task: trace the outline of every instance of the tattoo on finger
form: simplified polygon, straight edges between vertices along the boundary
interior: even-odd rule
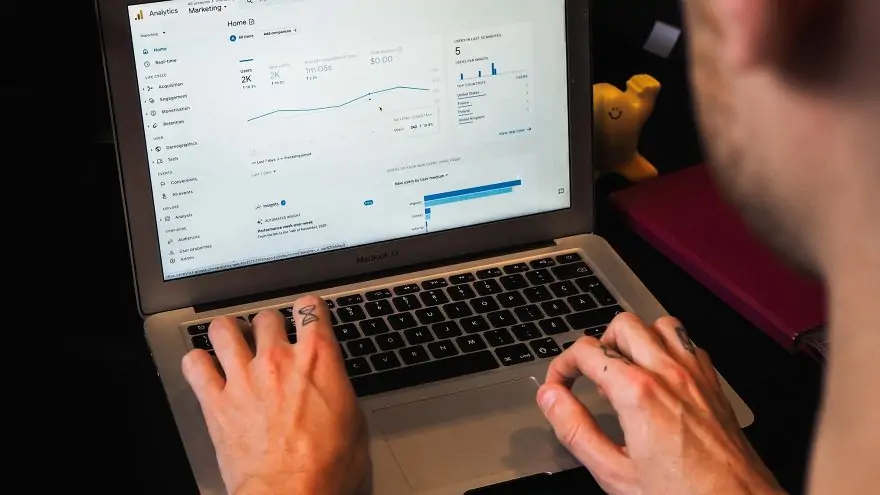
[[[303,316],[301,324],[304,327],[316,322],[319,321],[318,315],[314,314],[318,306],[313,305],[309,305],[311,306],[306,306],[300,309],[298,313]]]
[[[675,331],[677,336],[684,349],[690,353],[690,354],[695,355],[696,353],[695,345],[689,337],[685,328],[681,326],[676,326]]]
[[[629,360],[618,352],[603,344],[600,347],[606,357],[613,359],[619,359],[626,364],[630,364]]]

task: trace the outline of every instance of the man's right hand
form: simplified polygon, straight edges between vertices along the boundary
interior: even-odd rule
[[[661,318],[651,327],[632,314],[622,314],[614,320],[601,340],[583,338],[554,361],[538,394],[538,402],[562,443],[587,467],[606,492],[613,494],[775,494],[784,493],[743,435],[728,401],[723,394],[718,377],[706,353],[694,346],[680,322],[672,318]],[[602,432],[589,412],[572,394],[570,386],[581,374],[593,381],[617,412],[625,438],[625,446],[616,445]]]

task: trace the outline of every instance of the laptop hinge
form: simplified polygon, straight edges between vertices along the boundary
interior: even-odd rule
[[[554,240],[508,247],[503,249],[457,257],[444,259],[439,261],[408,266],[351,277],[344,278],[312,284],[298,286],[242,297],[197,305],[193,307],[196,313],[214,311],[229,307],[243,305],[298,294],[320,292],[329,288],[411,273],[479,260],[483,259],[554,246]]]

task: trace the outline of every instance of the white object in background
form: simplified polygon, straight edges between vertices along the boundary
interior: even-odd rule
[[[669,58],[681,35],[682,31],[678,28],[657,20],[643,48],[647,51],[664,58]]]

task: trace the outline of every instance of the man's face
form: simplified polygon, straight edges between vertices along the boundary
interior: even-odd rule
[[[804,268],[813,269],[813,254],[809,245],[809,208],[811,179],[804,177],[812,161],[820,159],[816,154],[816,143],[797,143],[806,136],[813,134],[812,123],[799,122],[797,102],[790,100],[775,78],[760,70],[745,70],[730,61],[728,35],[720,17],[712,6],[728,0],[698,0],[686,2],[690,35],[690,52],[691,74],[704,142],[709,156],[709,165],[725,195],[738,207],[754,230],[785,257]]]

